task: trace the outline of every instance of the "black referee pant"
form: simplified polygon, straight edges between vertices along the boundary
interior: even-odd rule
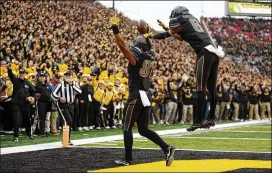
[[[196,104],[194,107],[194,112],[193,110],[194,118],[194,123],[197,124],[201,123],[203,120],[205,112],[205,108],[207,100],[207,94],[210,94],[211,99],[210,102],[210,115],[209,120],[214,120],[215,118],[215,112],[217,100],[217,96],[216,83],[217,79],[218,69],[220,58],[215,54],[210,52],[204,48],[202,48],[202,50],[197,54],[196,71],[196,79],[197,95],[197,99]]]
[[[42,101],[38,101],[38,112],[40,123],[40,134],[43,135],[45,134],[45,123],[47,112],[49,112],[51,104],[50,102]]]
[[[65,103],[65,104],[60,103],[59,105],[62,113],[66,121],[66,122],[69,127],[69,141],[70,139],[72,126],[73,124],[72,118],[74,115],[74,104],[69,104]],[[63,126],[65,124],[62,116],[60,117],[62,121]]]
[[[18,137],[19,135],[19,130],[21,117],[22,115],[22,119],[25,123],[26,133],[29,138],[32,135],[31,130],[31,122],[30,109],[30,105],[26,104],[22,105],[13,104],[12,114],[13,116],[14,134],[14,137]]]
[[[123,120],[123,131],[124,137],[125,153],[125,157],[126,161],[132,161],[132,152],[133,138],[132,129],[134,122],[137,122],[138,131],[140,135],[145,137],[147,138],[156,144],[161,147],[161,148],[164,152],[167,150],[168,146],[159,136],[157,133],[148,129],[150,113],[151,113],[151,106],[145,107],[143,105],[141,100],[140,95],[138,90],[132,90],[134,91],[130,91],[130,94],[128,99],[125,105],[123,113],[124,113]],[[149,100],[151,100],[151,95],[152,94],[148,93]]]

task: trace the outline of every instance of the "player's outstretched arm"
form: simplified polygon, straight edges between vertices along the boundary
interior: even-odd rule
[[[121,51],[124,55],[129,61],[132,65],[136,65],[136,61],[132,54],[131,53],[122,36],[120,33],[118,26],[114,24],[114,25],[111,26],[111,28],[114,34],[115,40],[117,44]]]
[[[159,20],[157,20],[159,25],[167,32],[162,32],[151,36],[152,39],[165,39],[172,36],[181,41],[182,41],[182,38],[176,33],[173,34],[169,28],[170,27],[167,27],[164,23]]]
[[[158,33],[151,36],[152,39],[165,39],[172,36],[172,35],[167,32],[160,32],[162,33]]]
[[[169,32],[163,32],[155,34],[150,37],[153,39],[165,39],[172,36],[181,41],[182,41],[182,38],[176,33],[172,35],[170,33],[170,29]]]

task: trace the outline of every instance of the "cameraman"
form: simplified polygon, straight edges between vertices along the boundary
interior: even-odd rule
[[[25,78],[26,73],[24,69],[22,67],[19,71],[19,76],[15,77],[9,65],[7,66],[8,70],[8,75],[10,79],[13,84],[13,90],[12,99],[13,107],[12,111],[14,127],[14,137],[13,141],[18,141],[20,119],[21,115],[25,122],[26,128],[26,133],[29,139],[33,140],[31,129],[31,121],[30,116],[31,118],[30,111],[30,106],[34,104],[35,100],[35,94],[36,90],[34,86]]]

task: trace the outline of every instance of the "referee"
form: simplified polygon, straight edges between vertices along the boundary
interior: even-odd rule
[[[72,118],[74,115],[74,105],[76,97],[76,94],[80,94],[82,92],[80,88],[76,82],[72,81],[72,71],[68,70],[64,75],[64,81],[63,81],[57,85],[53,91],[51,96],[54,100],[58,101],[59,105],[59,106],[66,121],[70,128],[72,127]],[[71,131],[70,129],[69,134],[69,138],[70,140]],[[72,141],[69,141],[69,145],[74,145],[70,142]]]

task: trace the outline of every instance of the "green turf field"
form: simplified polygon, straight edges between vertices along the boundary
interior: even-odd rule
[[[36,144],[46,143],[53,142],[61,141],[62,135],[62,134],[59,135],[50,135],[49,137],[43,138],[37,137],[36,136],[34,140],[28,140],[26,136],[25,135],[21,135],[18,142],[14,142],[12,141],[13,137],[12,135],[0,136],[1,142],[1,148],[18,146]],[[78,131],[72,131],[71,138],[71,140],[82,139],[90,138],[107,136],[118,135],[122,134],[122,130],[120,128],[116,129],[100,130]],[[150,128],[156,131],[159,130],[179,129],[188,127],[189,125],[174,124],[172,125],[150,125]],[[134,128],[132,132],[137,133],[138,132],[137,128]]]
[[[176,135],[171,135],[163,136],[163,138],[166,142],[175,146],[179,149],[205,150],[214,150],[237,151],[241,151],[264,152],[271,152],[271,124],[264,124],[266,125],[261,125],[249,127],[240,127],[231,129],[217,130],[210,130],[198,132],[180,134]],[[135,139],[133,145],[136,148],[159,148],[157,146],[145,138]],[[123,147],[123,141],[112,141],[112,142],[93,144],[83,145],[86,146],[90,146],[95,147],[100,146],[107,147]]]
[[[36,151],[5,154],[1,155],[2,160],[1,164],[3,169],[0,172],[33,172],[33,170],[42,170],[46,172],[136,172],[201,172],[229,172],[233,173],[242,172],[259,172],[266,173],[271,172],[271,124],[251,125],[221,129],[199,130],[192,132],[183,132],[179,134],[166,135],[162,136],[167,143],[176,146],[175,159],[173,163],[170,167],[165,167],[165,155],[158,147],[145,138],[134,138],[133,165],[127,166],[119,166],[115,164],[114,160],[124,158],[124,148],[122,140],[118,141],[103,142],[79,146],[74,146],[66,148],[42,149]],[[80,132],[73,132],[72,139],[78,139],[96,137],[117,135],[123,132],[119,129],[113,130],[96,130]],[[58,136],[52,136],[48,138],[37,138],[33,141],[26,140],[24,136],[20,136],[20,140],[17,145],[28,145],[26,144],[53,142],[62,140],[60,135]],[[156,125],[150,127],[154,130],[179,129],[187,127],[189,125],[182,125],[164,126]],[[14,146],[14,142],[10,141],[13,136],[5,136],[1,137],[1,145],[5,144],[5,148],[9,145]],[[133,133],[138,132],[135,127]],[[12,148],[6,148],[8,150],[15,150]],[[2,139],[5,139],[4,143]]]
[[[11,147],[27,145],[37,144],[55,142],[61,141],[62,137],[62,134],[58,135],[50,135],[49,137],[45,138],[35,137],[35,139],[33,140],[28,140],[26,136],[25,135],[21,135],[18,142],[14,142],[12,141],[13,137],[12,135],[1,136],[0,139],[1,139],[0,148]],[[71,138],[71,140],[82,139],[98,137],[110,136],[114,135],[118,135],[122,134],[122,130],[119,128],[117,129],[100,130],[80,131],[72,131]],[[162,130],[178,129],[190,127],[189,126],[188,124],[183,125],[179,124],[174,124],[172,125],[150,125],[150,128],[155,131]],[[233,121],[224,121],[217,124],[233,123]],[[138,132],[137,128],[134,128],[132,132],[137,133]]]

